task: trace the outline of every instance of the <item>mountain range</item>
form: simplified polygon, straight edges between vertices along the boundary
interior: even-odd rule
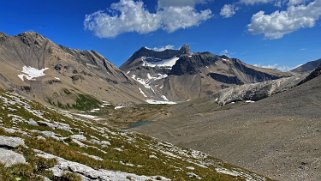
[[[149,49],[143,47],[133,54],[119,69],[97,52],[72,49],[56,44],[38,33],[28,32],[13,36],[9,36],[2,33],[0,40],[1,65],[0,84],[2,88],[13,90],[28,97],[43,103],[69,108],[77,107],[77,101],[84,101],[91,102],[95,100],[111,102],[115,105],[119,104],[140,103],[145,102],[156,103],[160,101],[177,102],[211,96],[219,90],[233,86],[272,80],[290,76],[290,74],[269,69],[265,69],[246,64],[238,59],[215,55],[208,52],[192,53],[188,45],[184,45],[180,50],[171,50],[157,51]]]

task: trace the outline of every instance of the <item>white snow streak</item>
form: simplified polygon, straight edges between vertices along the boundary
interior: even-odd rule
[[[118,110],[124,108],[126,106],[117,106],[113,109]]]
[[[157,100],[149,99],[145,101],[149,104],[164,104],[173,105],[178,103],[171,101],[167,101]]]
[[[139,88],[141,94],[146,98],[148,96],[141,90],[143,89]]]

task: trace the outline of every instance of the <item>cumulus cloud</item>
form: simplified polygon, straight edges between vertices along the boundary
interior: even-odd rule
[[[305,3],[306,0],[289,0],[288,2],[288,6],[296,5],[300,4]]]
[[[251,22],[248,26],[248,31],[254,34],[263,34],[266,38],[271,39],[277,39],[281,38],[285,35],[303,28],[311,28],[315,26],[317,20],[320,19],[321,13],[321,0],[315,0],[307,5],[303,4],[295,6],[290,6],[284,11],[276,11],[270,14],[265,14],[265,12],[261,11],[257,13],[252,16]]]
[[[277,70],[281,71],[286,72],[298,67],[299,66],[301,65],[299,65],[294,67],[290,67],[285,65],[280,65],[276,64],[270,65],[264,65],[254,64],[254,66],[264,68],[270,69]]]
[[[194,26],[198,25],[203,21],[207,20],[211,18],[212,14],[211,10],[204,10],[200,12],[196,12],[194,8],[187,6],[183,7],[170,7],[166,8],[158,13],[158,16],[162,17],[161,18],[161,28],[169,32],[173,32],[179,29],[183,28],[183,29]]]
[[[240,0],[240,3],[248,5],[260,4],[269,3],[273,2],[275,0]]]
[[[235,6],[236,5],[229,4],[225,4],[221,10],[220,13],[221,16],[225,18],[229,18],[235,15],[236,14],[236,10],[237,10]]]
[[[176,7],[189,6],[194,7],[196,4],[203,3],[207,2],[209,0],[158,0],[158,7],[161,8],[173,6]]]
[[[212,13],[209,9],[198,11],[192,6],[187,5],[185,6],[168,6],[160,8],[154,13],[151,12],[144,7],[144,3],[142,1],[126,0],[120,0],[119,2],[111,4],[107,11],[98,11],[85,16],[84,25],[85,29],[92,31],[96,36],[103,38],[115,37],[120,34],[128,32],[136,32],[140,34],[144,34],[155,31],[159,29],[162,29],[168,32],[173,32],[179,29],[185,29],[191,27],[196,26],[212,17]]]

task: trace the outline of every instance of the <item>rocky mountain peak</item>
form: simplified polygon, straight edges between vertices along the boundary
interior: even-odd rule
[[[25,32],[21,33],[17,35],[18,37],[33,38],[38,38],[45,39],[45,37],[40,34],[36,32]]]
[[[7,37],[7,35],[5,33],[1,32],[0,33],[0,41],[2,41],[6,39]]]
[[[180,49],[181,50],[179,50],[181,54],[191,54],[190,46],[188,44],[184,44]]]
[[[0,37],[7,37],[7,35],[5,33],[1,32],[0,33]]]
[[[45,37],[38,33],[34,32],[23,32],[25,33],[18,34],[16,37],[20,38],[22,42],[28,45],[29,46],[33,45],[40,46],[41,46],[43,42],[47,40],[48,42],[49,40],[45,38]]]

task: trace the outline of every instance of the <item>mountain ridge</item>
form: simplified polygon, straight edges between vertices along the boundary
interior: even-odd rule
[[[120,68],[122,70],[129,76],[144,86],[143,93],[149,95],[146,97],[152,97],[156,99],[161,99],[165,97],[169,100],[176,101],[183,101],[198,98],[211,96],[214,92],[232,85],[260,82],[268,80],[273,80],[284,77],[291,75],[289,74],[269,69],[265,69],[249,65],[237,59],[228,57],[223,55],[221,56],[213,54],[209,52],[200,52],[192,53],[188,45],[183,45],[180,50],[171,50],[157,51],[150,49],[142,48],[135,52]]]
[[[317,60],[308,62],[292,70],[291,71],[291,72],[300,73],[308,73],[312,72],[315,68],[321,65],[321,59],[319,59]]]
[[[87,95],[95,98],[101,100],[109,101],[115,104],[126,102],[143,102],[143,99],[139,91],[137,83],[127,76],[107,59],[95,51],[91,51],[68,48],[54,43],[50,40],[39,34],[34,32],[27,32],[12,36],[3,35],[0,44],[0,75],[0,84],[2,88],[14,90],[19,92],[25,96],[32,98],[43,103],[58,104],[64,107],[75,103],[80,95]],[[42,73],[31,79],[30,75],[35,73]],[[29,76],[30,80],[19,78]],[[42,68],[44,72],[39,72]],[[53,102],[47,100],[55,100]]]

